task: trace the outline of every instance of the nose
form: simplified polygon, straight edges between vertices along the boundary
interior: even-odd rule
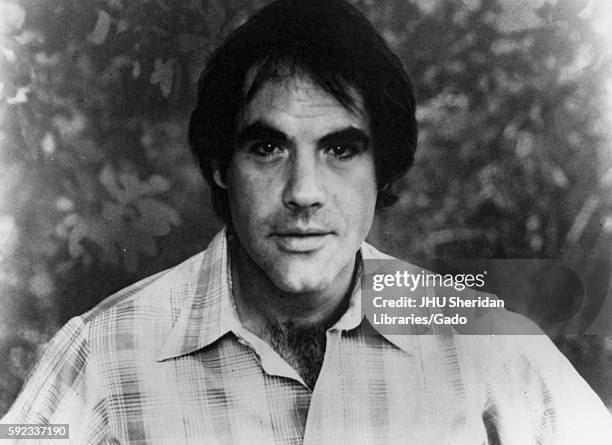
[[[285,186],[283,192],[283,204],[288,208],[292,210],[301,209],[314,209],[322,207],[325,202],[325,193],[323,181],[323,172],[318,164],[316,155],[309,151],[296,150],[290,160],[287,170],[287,176]]]

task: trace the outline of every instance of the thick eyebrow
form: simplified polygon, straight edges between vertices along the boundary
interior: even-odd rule
[[[269,124],[261,120],[257,120],[241,129],[238,133],[235,139],[235,146],[239,147],[250,141],[265,140],[271,140],[283,142],[289,142],[290,138],[283,132]],[[318,146],[327,146],[340,143],[353,143],[362,144],[365,146],[369,145],[370,139],[364,131],[353,126],[349,126],[332,132],[322,137],[318,142]]]
[[[238,133],[235,139],[235,143],[237,147],[241,146],[250,141],[263,140],[272,140],[286,142],[290,139],[286,134],[270,125],[269,125],[259,119],[241,129]]]
[[[326,135],[320,139],[319,144],[325,146],[333,145],[339,143],[354,143],[363,144],[366,148],[371,140],[364,131],[358,128],[350,126],[333,132]]]

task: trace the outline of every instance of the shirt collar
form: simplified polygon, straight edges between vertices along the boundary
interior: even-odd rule
[[[231,295],[228,278],[228,257],[227,228],[223,228],[212,240],[206,250],[200,254],[201,260],[197,262],[195,273],[192,274],[189,294],[171,331],[158,352],[157,360],[160,361],[191,353],[212,344],[229,332],[239,327],[240,323]]]
[[[228,236],[227,228],[223,228],[213,239],[206,250],[197,256],[197,262],[191,275],[188,296],[173,327],[158,352],[157,360],[162,361],[191,353],[208,346],[230,332],[236,332],[242,329],[232,296],[229,269]],[[331,329],[348,331],[356,328],[363,323],[368,323],[364,319],[361,308],[361,289],[359,276],[353,288],[347,310]],[[361,247],[362,259],[393,259],[364,241]],[[379,334],[406,353],[410,342],[400,337],[404,336]],[[360,274],[364,268],[360,264]]]

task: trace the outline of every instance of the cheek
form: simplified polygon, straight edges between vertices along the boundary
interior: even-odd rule
[[[369,174],[369,170],[365,170],[363,174],[351,181],[347,184],[351,191],[340,200],[344,201],[344,212],[347,218],[348,229],[360,238],[365,239],[371,227],[375,211],[377,192],[376,183],[373,174]]]
[[[358,193],[358,197],[364,210],[367,209],[371,209],[372,214],[375,207],[378,190],[374,165],[372,160],[363,170],[359,176],[358,180],[356,181]]]
[[[361,236],[365,239],[370,229],[374,218],[377,192],[376,188],[368,187],[361,191],[359,202],[360,206],[358,210],[359,214],[359,220],[358,224],[361,230]]]
[[[227,185],[227,192],[232,215],[237,216],[234,220],[234,225],[239,224],[244,225],[257,224],[257,221],[266,215],[268,211],[267,209],[272,201],[272,196],[274,192],[274,183],[270,178],[260,174],[254,174],[253,170],[246,169],[228,168]]]

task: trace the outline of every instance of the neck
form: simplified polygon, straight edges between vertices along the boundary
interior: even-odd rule
[[[325,331],[334,324],[347,309],[355,277],[355,266],[335,282],[332,288],[314,292],[294,293],[283,292],[274,285],[263,270],[256,265],[242,247],[235,237],[230,244],[230,250],[232,269],[232,279],[234,290],[234,297],[239,317],[245,328],[261,336],[266,336],[274,326],[290,324],[297,327],[310,328]]]

